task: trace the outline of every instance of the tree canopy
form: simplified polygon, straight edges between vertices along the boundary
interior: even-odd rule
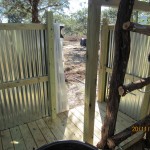
[[[3,0],[0,4],[1,8],[0,9],[2,14],[6,16],[8,18],[8,22],[32,22],[37,23],[42,22],[44,17],[45,11],[46,10],[50,9],[49,10],[61,13],[63,12],[64,8],[68,8],[69,6],[69,1],[65,0]]]

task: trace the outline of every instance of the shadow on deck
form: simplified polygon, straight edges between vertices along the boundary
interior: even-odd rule
[[[39,120],[21,125],[16,127],[1,131],[0,134],[0,150],[9,150],[7,149],[16,150],[32,150],[42,146],[43,145],[50,143],[57,140],[78,140],[83,141],[83,133],[84,111],[84,107],[83,105],[69,110],[69,111],[58,114],[56,119],[52,121],[50,117],[43,118]],[[95,120],[94,137],[94,141],[93,145],[96,145],[99,140],[101,137],[101,129],[102,123],[104,119],[105,113],[105,108],[106,104],[104,103],[96,103]],[[127,127],[131,125],[136,121],[134,120],[128,116],[120,112],[118,114],[116,129],[116,133],[119,132]]]

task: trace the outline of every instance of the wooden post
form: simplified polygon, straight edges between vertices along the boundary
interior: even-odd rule
[[[52,120],[53,119],[56,117],[56,87],[55,70],[55,62],[54,58],[55,60],[54,53],[54,31],[53,20],[53,16],[52,12],[47,12],[47,49],[48,53],[47,57],[48,65],[48,98],[50,102],[50,107]]]
[[[97,73],[98,59],[99,41],[100,20],[100,9],[99,0],[89,0],[88,3],[88,21],[87,40],[87,50],[86,69],[86,73],[85,92],[85,99],[84,118],[84,141],[92,144],[93,142],[94,121],[95,107],[96,91]]]
[[[98,84],[98,101],[101,102],[105,100],[105,95],[106,85],[105,87],[106,83],[106,68],[107,62],[108,46],[108,35],[109,33],[108,22],[106,18],[104,19],[103,20],[103,24],[101,30],[101,41],[100,56],[100,64],[99,69]]]

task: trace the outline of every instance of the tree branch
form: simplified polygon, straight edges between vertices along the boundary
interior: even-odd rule
[[[123,28],[124,30],[128,30],[134,32],[142,34],[149,36],[150,36],[150,25],[142,25],[137,23],[129,22],[130,21],[126,22],[123,24]]]
[[[137,132],[142,131],[147,133],[150,132],[150,115],[147,116],[143,119],[137,122],[124,130],[119,133],[115,135],[110,138],[107,139],[107,143],[109,148],[112,149],[116,146],[120,144],[121,142],[125,140],[129,137],[136,133]]]
[[[64,5],[62,4],[56,4],[52,5],[49,5],[39,9],[39,11],[41,11],[47,8],[52,7],[56,7]]]
[[[137,89],[140,89],[149,84],[150,84],[150,77],[146,77],[148,78],[143,78],[133,83],[127,84],[128,85],[119,86],[118,91],[120,96],[124,96],[128,93],[133,91]]]

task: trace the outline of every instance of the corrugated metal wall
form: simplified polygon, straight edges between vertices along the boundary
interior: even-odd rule
[[[0,83],[3,83],[23,79],[27,79],[35,77],[43,76],[47,75],[46,54],[47,54],[46,50],[46,46],[45,39],[46,35],[45,30],[0,30]],[[47,98],[47,82],[41,82],[35,84],[27,85],[19,87],[15,87],[10,89],[4,89],[0,90],[0,129],[3,129],[11,127],[21,123],[28,122],[49,115],[49,107],[50,105]]]
[[[149,51],[150,45],[150,37],[140,34],[131,32],[131,51],[127,69],[127,73],[133,75],[132,79],[125,79],[125,83],[129,83],[135,81],[135,77],[134,76],[142,78],[142,77],[146,77],[148,76],[149,66],[148,59],[147,59]],[[142,106],[144,93],[138,90],[135,91],[130,93],[123,97],[120,103],[120,111],[132,117],[133,118],[138,120],[140,114],[141,106]],[[109,32],[108,53],[108,62],[107,67],[111,68],[113,67],[114,49],[115,46],[114,41],[114,30],[110,30]],[[109,85],[111,74],[109,73],[107,73],[106,90],[106,97],[107,97],[109,89]],[[141,91],[145,91],[144,87]]]

